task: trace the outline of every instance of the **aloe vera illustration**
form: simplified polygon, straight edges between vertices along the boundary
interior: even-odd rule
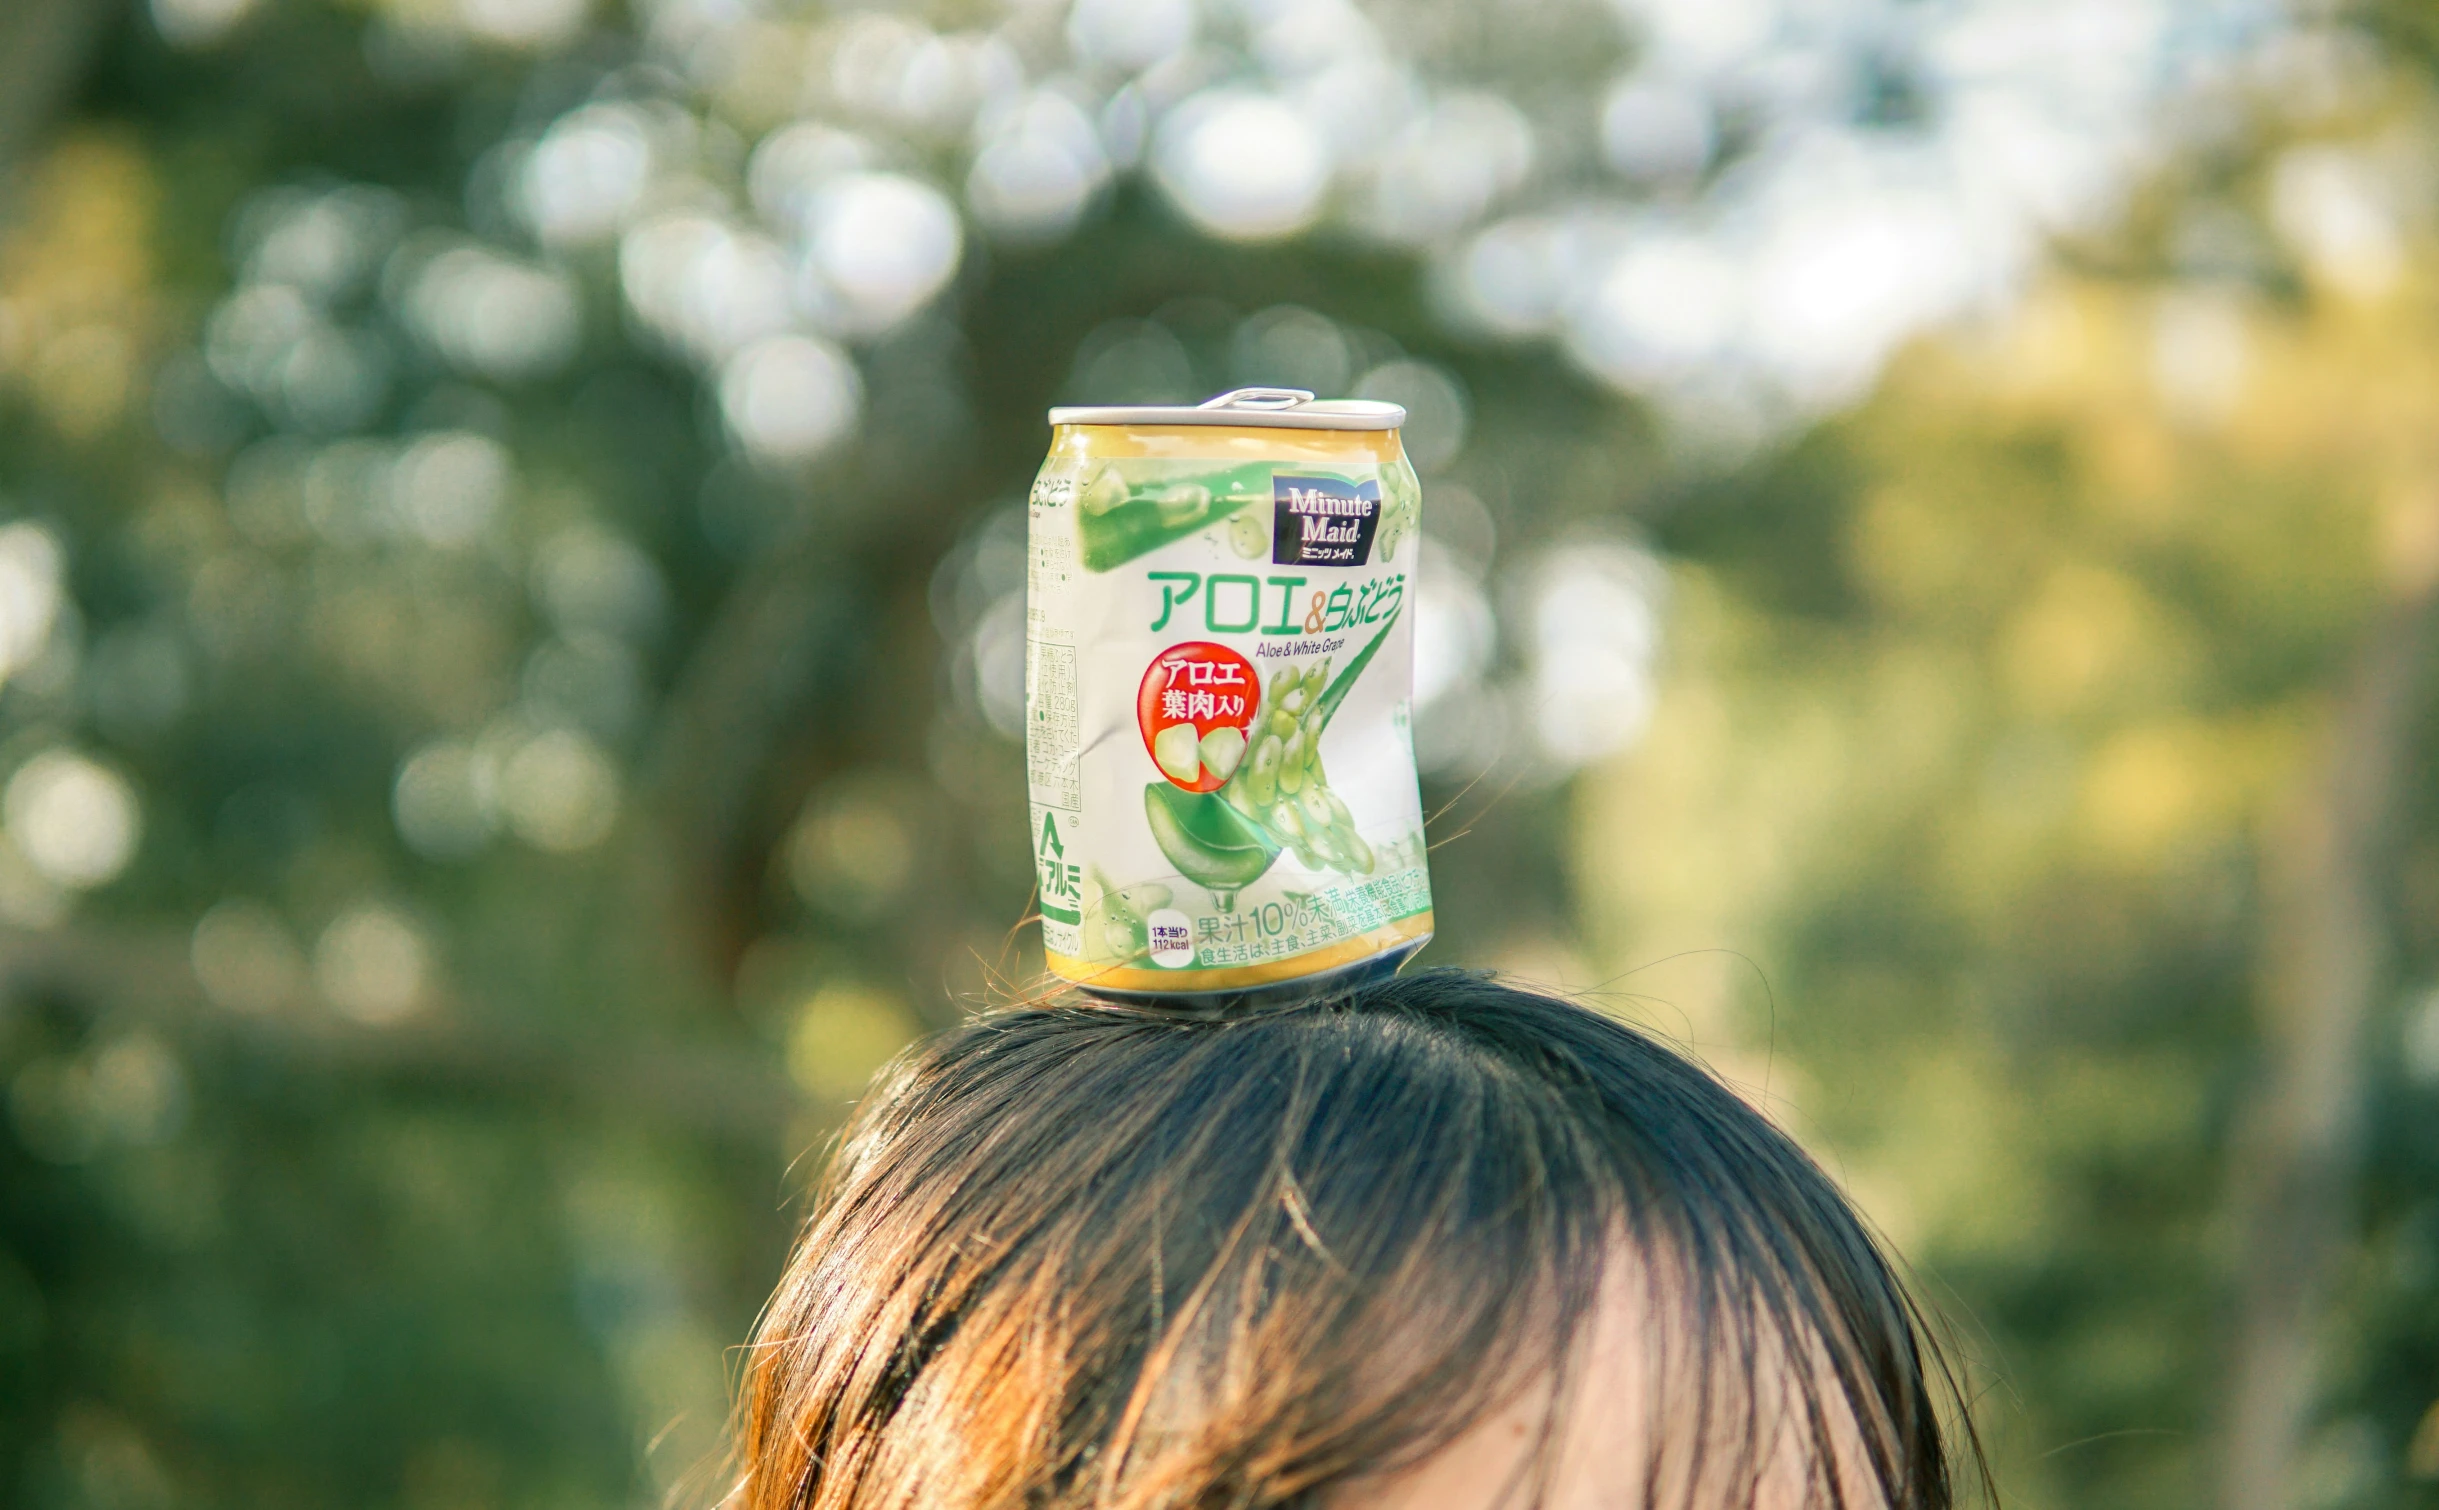
[[[1222,911],[1232,910],[1236,892],[1265,873],[1283,848],[1270,832],[1213,793],[1190,793],[1163,780],[1146,785],[1145,816],[1155,841],[1181,874],[1209,890]]]
[[[1272,503],[1274,463],[1265,462],[1215,470],[1202,470],[1165,478],[1130,477],[1115,465],[1105,466],[1085,482],[1078,495],[1076,514],[1080,560],[1087,572],[1105,572],[1216,523],[1230,521],[1257,505],[1266,508]],[[1268,541],[1266,525],[1247,531],[1247,538]]]
[[[1210,891],[1220,911],[1232,911],[1237,892],[1264,874],[1282,852],[1293,851],[1307,870],[1373,874],[1378,857],[1357,831],[1351,811],[1330,787],[1320,754],[1321,734],[1394,627],[1402,603],[1383,619],[1379,631],[1331,681],[1327,659],[1301,671],[1284,666],[1277,671],[1248,732],[1248,752],[1225,785],[1214,792],[1191,793],[1165,780],[1146,785],[1144,810],[1155,841],[1179,873]]]

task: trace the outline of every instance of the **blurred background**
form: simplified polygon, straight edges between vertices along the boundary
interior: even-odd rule
[[[0,56],[0,1501],[29,1506],[593,1507],[706,1502],[735,1345],[774,1279],[819,1147],[870,1070],[914,1035],[1021,990],[1038,968],[1020,765],[1023,497],[1054,401],[1189,401],[1248,382],[1397,400],[1428,492],[1417,699],[1443,931],[1425,960],[1503,966],[1692,1044],[1813,1146],[1911,1259],[1969,1355],[2002,1485],[2031,1508],[2439,1506],[2439,618],[2439,11],[2398,0],[528,0],[5,0]]]

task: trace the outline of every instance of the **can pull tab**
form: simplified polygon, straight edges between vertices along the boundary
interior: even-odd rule
[[[1223,409],[1247,409],[1269,411],[1283,410],[1313,401],[1316,396],[1312,391],[1275,387],[1247,387],[1230,391],[1207,400],[1197,407],[1204,410]]]

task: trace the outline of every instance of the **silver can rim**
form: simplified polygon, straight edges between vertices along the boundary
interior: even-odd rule
[[[1350,399],[1319,400],[1310,391],[1278,388],[1243,388],[1224,393],[1195,406],[1063,406],[1050,409],[1047,421],[1053,425],[1219,426],[1362,431],[1385,431],[1400,428],[1407,417],[1403,406],[1381,401]]]

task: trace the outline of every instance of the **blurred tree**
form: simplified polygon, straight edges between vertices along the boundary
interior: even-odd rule
[[[2432,595],[2439,568],[2425,188],[2405,165],[2429,150],[2428,80],[2337,27],[2292,38],[2197,101],[2199,139],[2135,198],[2120,233],[2067,246],[2067,267],[1999,325],[1910,352],[1869,402],[1660,528],[1679,569],[1672,663],[1649,742],[1610,773],[1586,778],[1578,867],[1601,952],[1830,1149],[1890,1230],[1952,1294],[1991,1371],[2003,1479],[2026,1504],[2276,1507],[2429,1504],[2439,1469],[2431,1365],[2439,1180],[2427,1131],[2439,1059],[2430,1049]],[[1768,981],[1719,960],[1631,969],[1703,943],[1755,955]]]
[[[1407,395],[1447,458],[1474,432],[1529,454],[1547,426],[1577,433],[1558,454],[1619,474],[1642,445],[1611,394],[1546,357],[1457,352],[1430,314],[1408,258],[1373,246],[1241,247],[1202,236],[1140,186],[1099,189],[1087,241],[970,249],[925,168],[944,153],[907,119],[851,136],[671,77],[657,43],[544,6],[362,12],[167,0],[141,12],[9,12],[10,27],[93,21],[104,46],[61,118],[8,169],[0,258],[0,1068],[9,1118],[0,1153],[0,1481],[24,1504],[602,1504],[705,1490],[724,1404],[723,1358],[775,1276],[799,1159],[882,1058],[1039,960],[1011,936],[1031,878],[1006,698],[1007,522],[1042,449],[1041,410],[1072,387],[1184,397],[1275,373]],[[844,225],[788,269],[775,232],[825,182]],[[806,44],[904,51],[906,21],[792,22]],[[1545,853],[1527,838],[1477,846],[1485,895]],[[1489,565],[1491,527],[1474,504],[1471,571]],[[68,56],[7,58],[72,79]]]

